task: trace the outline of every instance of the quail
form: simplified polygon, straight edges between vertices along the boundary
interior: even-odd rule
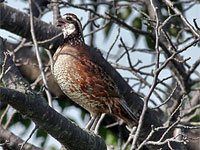
[[[52,68],[52,73],[55,79],[64,93],[72,100],[76,103],[81,106],[88,111],[91,115],[91,119],[87,126],[88,129],[98,121],[100,114],[104,113],[112,115],[122,119],[127,123],[129,123],[132,121],[137,121],[137,119],[127,105],[116,84],[113,80],[105,71],[95,60],[92,56],[89,51],[90,47],[86,45],[84,40],[81,23],[77,16],[71,13],[67,13],[58,19],[58,27],[62,28],[64,39],[62,43],[58,48],[53,57],[54,62]]]

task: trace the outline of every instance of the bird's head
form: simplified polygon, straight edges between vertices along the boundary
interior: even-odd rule
[[[80,36],[82,38],[83,38],[82,27],[81,23],[77,16],[71,13],[66,13],[66,14],[62,16],[62,17],[58,19],[57,26],[57,27],[61,27],[63,32],[64,37],[65,39],[71,36],[71,37],[75,37]]]

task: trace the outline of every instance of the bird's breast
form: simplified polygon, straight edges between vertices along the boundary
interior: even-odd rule
[[[53,59],[55,60],[52,70],[54,77],[62,90],[68,97],[81,106],[90,112],[99,112],[106,105],[103,103],[101,103],[102,99],[102,96],[98,97],[92,94],[93,90],[93,86],[99,86],[97,85],[93,85],[92,80],[95,80],[95,78],[89,76],[87,71],[86,70],[88,69],[87,66],[83,65],[80,60],[80,58],[76,56],[76,57],[70,54],[69,55],[65,53],[64,55],[61,54],[55,57],[58,57]],[[101,95],[101,93],[98,94]]]

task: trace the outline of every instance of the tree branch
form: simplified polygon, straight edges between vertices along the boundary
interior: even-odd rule
[[[20,36],[24,37],[30,40],[31,40],[30,25],[30,20],[29,15],[26,14],[13,8],[8,6],[1,3],[0,6],[0,17],[1,21],[0,26],[1,28],[16,34]],[[52,25],[50,25],[46,23],[35,17],[33,17],[34,19],[34,24],[35,34],[37,41],[41,41],[45,40],[50,39],[57,35],[62,31]],[[47,49],[56,50],[56,49],[62,41],[62,37],[60,35],[59,38],[58,38],[48,41],[41,45]],[[52,44],[53,42],[53,46]]]
[[[83,130],[73,123],[72,123],[67,119],[50,107],[48,105],[46,102],[44,102],[40,95],[29,94],[25,94],[18,91],[2,87],[0,87],[0,101],[8,103],[18,110],[24,115],[25,115],[32,120],[42,129],[47,132],[61,143],[68,149],[73,150],[106,150],[106,146],[103,140],[98,136],[89,133]],[[79,143],[79,146],[77,146],[77,143]]]
[[[20,143],[21,145],[24,141],[20,138],[12,133],[5,129],[1,126],[0,127],[0,142],[1,144],[5,143],[5,146],[9,148],[10,149],[15,150],[19,150],[20,148]],[[41,148],[36,147],[33,145],[28,143],[24,146],[23,150],[41,150]]]

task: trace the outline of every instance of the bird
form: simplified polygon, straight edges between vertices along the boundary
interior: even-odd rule
[[[123,97],[120,93],[118,88],[116,84],[112,78],[106,72],[96,61],[92,56],[89,51],[90,47],[86,44],[83,36],[82,25],[80,21],[76,15],[72,13],[67,13],[57,20],[57,27],[61,28],[64,37],[63,40],[57,49],[53,56],[52,74],[63,92],[73,101],[85,109],[89,112],[91,116],[91,120],[87,123],[86,129],[92,129],[96,130],[95,127],[102,113],[103,114],[109,114],[117,117],[121,119],[128,124],[133,121],[137,123],[137,118],[130,109],[127,104]]]

